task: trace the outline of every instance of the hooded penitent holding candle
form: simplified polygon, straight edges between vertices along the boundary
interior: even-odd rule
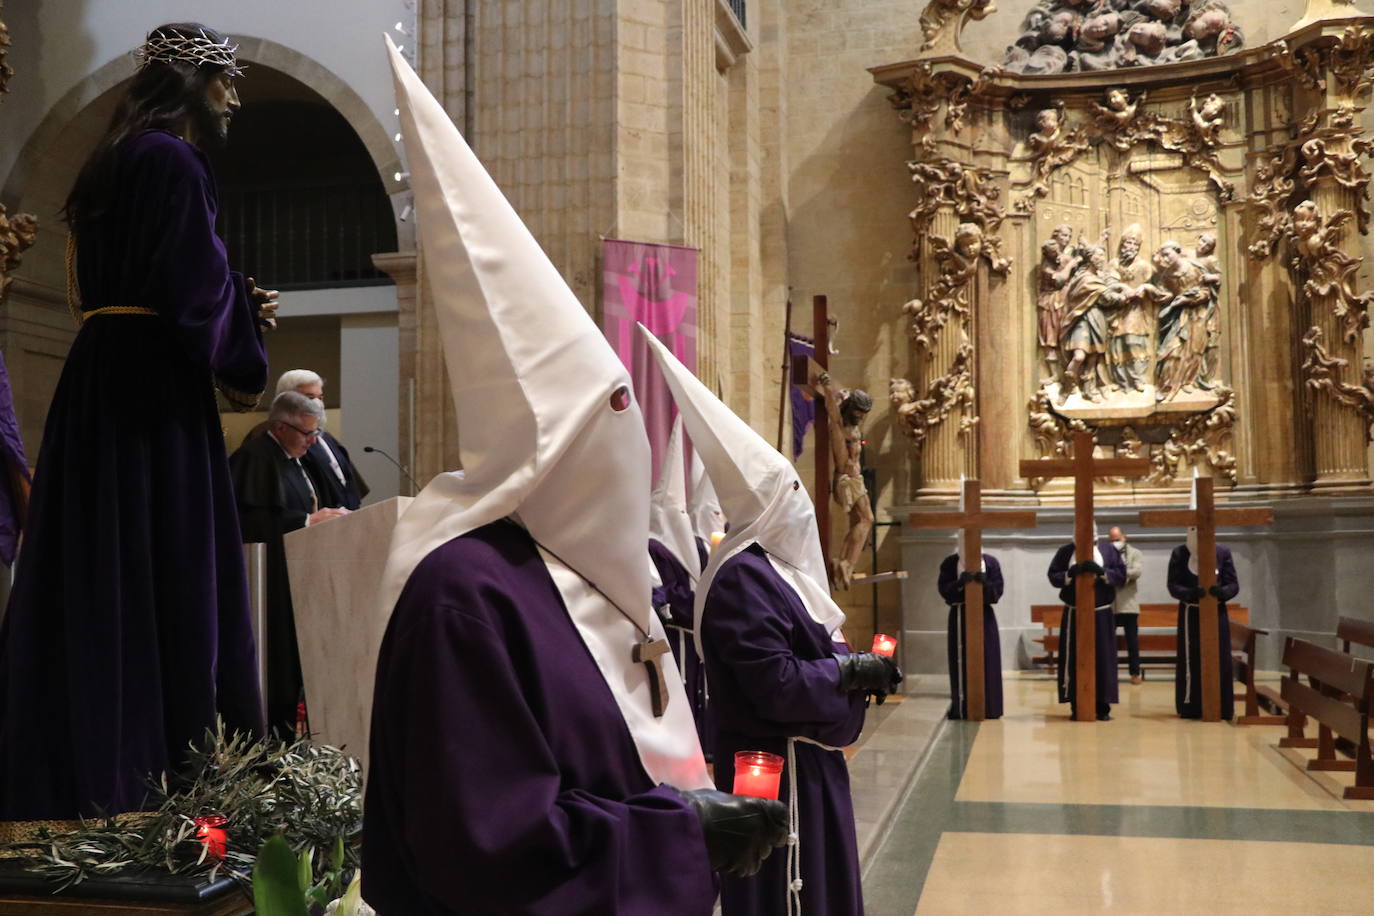
[[[1197,528],[1189,527],[1185,545],[1175,546],[1170,557],[1167,580],[1169,592],[1178,602],[1178,635],[1179,645],[1175,679],[1176,711],[1181,718],[1202,718],[1201,647],[1199,604],[1206,592],[1199,586]],[[1216,584],[1211,588],[1218,602],[1218,643],[1220,654],[1218,673],[1221,684],[1221,718],[1230,720],[1234,713],[1234,685],[1226,602],[1235,598],[1239,591],[1239,582],[1230,549],[1220,544],[1216,544]]]
[[[665,448],[659,482],[651,496],[649,553],[658,582],[655,590],[658,596],[655,606],[666,610],[665,624],[670,642],[697,725],[698,735],[705,741],[706,690],[704,670],[696,650],[692,633],[695,586],[703,567],[687,504],[682,424],[680,416],[675,419]]]
[[[939,593],[949,606],[947,649],[951,688],[951,706],[948,714],[951,719],[967,719],[967,676],[964,643],[964,585],[977,576],[982,583],[984,599],[983,626],[984,715],[989,719],[1001,718],[1003,708],[1000,641],[997,621],[993,606],[999,601],[1005,588],[999,562],[990,554],[982,553],[981,569],[967,569],[963,558],[964,550],[962,532],[955,532],[956,552],[945,558],[940,567],[937,583]]]
[[[363,895],[384,914],[549,913],[710,914],[715,894],[711,869],[749,874],[785,832],[781,805],[719,794],[709,786],[687,699],[668,662],[662,626],[650,606],[650,565],[647,560],[650,461],[647,437],[623,367],[439,105],[392,45],[390,52],[426,261],[460,429],[463,470],[434,478],[397,523],[380,599],[392,613],[378,659],[364,820]]]
[[[1117,655],[1113,607],[1115,592],[1126,580],[1126,570],[1121,555],[1108,539],[1101,538],[1094,522],[1093,535],[1094,545],[1093,558],[1083,564],[1074,563],[1075,545],[1071,542],[1057,550],[1048,571],[1049,583],[1057,588],[1065,609],[1061,626],[1061,645],[1058,674],[1059,702],[1074,704],[1076,695],[1075,607],[1076,599],[1075,578],[1081,570],[1096,574],[1094,582],[1096,711],[1097,719],[1110,719],[1110,705],[1118,702]]]
[[[785,756],[781,794],[788,799],[794,838],[786,857],[773,856],[756,877],[722,881],[722,911],[727,916],[797,912],[842,916],[863,912],[847,765],[839,748],[855,741],[862,727],[867,694],[887,695],[897,687],[902,675],[891,659],[869,653],[850,654],[839,629],[845,617],[830,597],[812,503],[790,463],[730,410],[647,332],[693,443],[711,479],[732,529],[712,554],[696,590],[695,631],[705,660],[714,718],[714,775],[718,787],[732,786],[736,751],[762,751]]]

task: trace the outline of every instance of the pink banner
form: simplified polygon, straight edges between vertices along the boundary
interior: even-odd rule
[[[637,334],[635,323],[642,323],[690,369],[696,371],[697,299],[697,248],[603,239],[603,326],[605,334],[632,376],[636,396],[644,414],[653,457],[653,479],[657,481],[663,453],[676,412],[672,397],[646,344]]]

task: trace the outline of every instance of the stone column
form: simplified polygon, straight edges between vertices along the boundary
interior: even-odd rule
[[[962,407],[956,407],[939,423],[931,429],[922,447],[920,465],[920,479],[916,494],[917,501],[957,498],[959,480],[969,469],[964,466],[966,437],[959,434],[960,422],[965,415]],[[916,349],[918,397],[927,397],[932,384],[946,375],[954,364],[961,344],[970,343],[968,323],[953,312],[929,350]],[[932,292],[940,274],[940,264],[934,257],[930,236],[942,236],[953,246],[959,219],[952,208],[942,208],[933,218],[922,246],[921,263],[921,283],[927,307],[934,307]],[[969,292],[971,298],[978,284],[973,283]]]

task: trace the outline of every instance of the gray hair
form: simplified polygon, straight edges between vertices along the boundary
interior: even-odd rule
[[[323,429],[325,425],[325,413],[321,404],[317,401],[293,390],[278,393],[272,402],[268,417],[268,422],[289,422],[309,416],[314,417],[317,421],[318,428]]]
[[[304,369],[293,369],[285,372],[279,377],[276,388],[276,393],[280,394],[287,391],[295,391],[304,385],[315,384],[324,385],[324,381],[321,376],[312,370]]]

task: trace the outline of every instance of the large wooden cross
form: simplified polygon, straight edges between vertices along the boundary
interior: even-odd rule
[[[1273,519],[1272,510],[1266,507],[1217,509],[1214,503],[1214,482],[1212,477],[1195,477],[1192,489],[1192,508],[1175,510],[1147,510],[1140,513],[1139,521],[1142,528],[1171,528],[1197,526],[1197,550],[1198,586],[1207,591],[1199,602],[1199,649],[1201,662],[1202,720],[1212,722],[1220,721],[1220,655],[1218,613],[1218,600],[1209,590],[1217,583],[1216,531],[1217,525],[1252,526],[1270,524]],[[1180,652],[1185,644],[1184,634],[1179,634]],[[1181,657],[1180,664],[1186,665],[1188,660]]]
[[[1093,457],[1093,436],[1084,430],[1074,433],[1073,458],[1022,460],[1019,466],[1020,476],[1030,478],[1073,477],[1075,522],[1074,537],[1076,564],[1093,560],[1094,477],[1140,477],[1148,474],[1151,468],[1149,461],[1141,458],[1098,459]],[[1096,721],[1096,702],[1095,575],[1085,571],[1076,577],[1074,631],[1076,692],[1074,700],[1078,721]],[[1061,645],[1068,645],[1062,638]]]
[[[964,570],[977,571],[982,568],[982,531],[989,529],[1019,529],[1036,527],[1036,514],[1032,511],[983,511],[981,504],[981,489],[979,480],[964,479],[961,484],[961,506],[959,512],[926,512],[911,514],[909,526],[916,529],[960,529],[963,534],[960,545],[960,556]],[[983,583],[969,580],[964,586],[964,623],[963,627],[964,669],[966,676],[965,697],[968,720],[979,721],[985,720],[983,607],[984,603]]]

